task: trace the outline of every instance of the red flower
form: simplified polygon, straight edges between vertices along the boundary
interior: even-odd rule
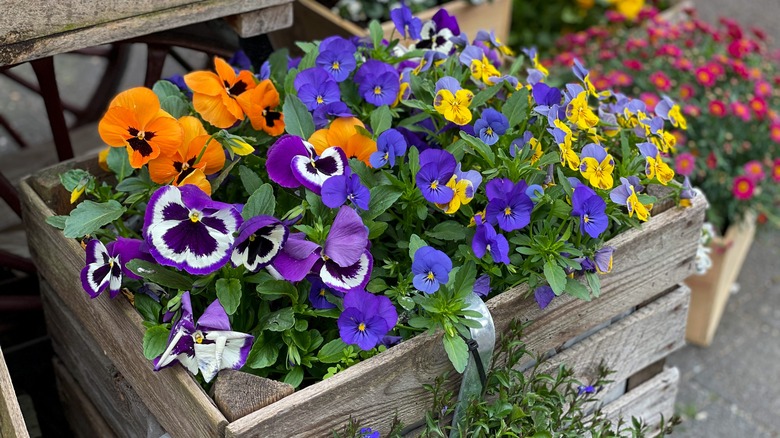
[[[680,95],[681,99],[686,100],[690,99],[690,98],[694,97],[695,93],[695,90],[692,85],[688,84],[684,84],[680,86]]]
[[[628,59],[623,61],[623,65],[627,68],[631,70],[639,71],[643,69],[643,65],[640,60],[632,59]]]
[[[776,143],[780,143],[780,124],[772,124],[770,127],[770,139]]]
[[[714,100],[709,102],[709,113],[717,117],[724,117],[727,113],[727,108],[724,102],[718,100]]]
[[[711,87],[715,85],[716,81],[716,77],[708,68],[704,67],[699,67],[695,72],[695,76],[697,81],[703,86],[707,87]]]
[[[748,104],[755,114],[759,119],[763,119],[766,115],[768,110],[767,104],[766,104],[765,100],[759,97],[753,97]]]
[[[735,197],[740,200],[745,200],[750,199],[753,195],[755,188],[755,184],[751,178],[744,176],[737,176],[734,180],[732,192]]]
[[[717,167],[717,158],[714,153],[715,152],[710,152],[706,160],[706,163],[709,169],[714,169]]]

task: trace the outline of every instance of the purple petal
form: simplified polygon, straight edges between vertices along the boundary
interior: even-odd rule
[[[324,150],[322,155],[316,158],[312,158],[305,156],[300,156],[293,157],[291,164],[291,168],[295,177],[303,186],[320,195],[323,182],[333,176],[344,174],[347,166],[347,159],[342,149],[338,147],[331,147]]]
[[[324,244],[323,253],[341,267],[346,267],[356,263],[365,249],[368,243],[368,230],[355,210],[346,206],[342,206],[339,210]]]
[[[541,309],[545,309],[556,296],[553,290],[550,286],[545,285],[536,288],[534,292],[534,296],[537,303]]]
[[[339,175],[328,178],[323,184],[321,191],[322,200],[325,205],[330,208],[337,208],[341,206],[346,202],[348,194],[348,177],[345,175]]]
[[[364,251],[353,265],[341,266],[332,260],[326,260],[323,265],[320,271],[320,276],[323,282],[337,291],[346,292],[354,291],[360,289],[364,289],[368,282],[372,271],[373,263],[373,258],[371,254],[368,250]]]
[[[231,330],[229,318],[218,299],[211,303],[197,321],[197,328],[205,331],[216,330],[228,331]]]
[[[235,266],[243,265],[250,271],[254,272],[270,263],[278,254],[286,242],[289,234],[288,228],[277,219],[270,216],[257,216],[245,222],[239,229],[239,235],[230,259]]]
[[[291,168],[291,164],[294,157],[299,156],[309,157],[310,152],[304,142],[300,137],[288,135],[284,135],[275,142],[268,150],[266,166],[268,173],[270,179],[283,187],[290,188],[298,188],[301,184],[295,176]]]

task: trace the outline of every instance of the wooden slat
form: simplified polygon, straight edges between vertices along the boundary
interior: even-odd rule
[[[0,438],[27,438],[29,437],[22,413],[18,403],[12,382],[1,349],[0,351]]]
[[[257,11],[253,11],[227,17],[225,19],[228,23],[240,37],[246,38],[263,34],[283,28],[287,28],[293,25],[293,7],[292,3],[282,5],[274,6]]]
[[[80,438],[109,437],[118,435],[106,422],[101,414],[79,385],[60,360],[55,357],[53,361],[53,366],[60,398],[65,416],[68,420],[71,430],[75,436]]]
[[[81,329],[81,325],[69,312],[68,308],[45,281],[41,278],[40,287],[48,331],[52,339],[52,345],[61,362],[69,371],[69,377],[81,387],[81,392],[94,401],[94,407],[105,421],[119,436],[132,437],[161,437],[165,432],[149,409],[110,360],[97,345],[95,340]]]
[[[144,14],[72,30],[56,29],[50,34],[32,39],[27,39],[7,44],[0,45],[0,66],[17,64],[39,58],[93,46],[127,39],[232,15],[258,10],[291,2],[293,0],[203,0]],[[24,11],[26,7],[19,5],[11,7]],[[51,7],[47,7],[44,12],[48,13]]]
[[[25,179],[21,184],[21,197],[23,201],[23,211],[32,255],[42,275],[50,284],[64,304],[101,348],[151,411],[157,413],[160,424],[173,436],[220,436],[227,421],[214,404],[183,367],[174,367],[158,372],[153,372],[151,363],[142,356],[143,329],[140,316],[128,301],[123,299],[110,300],[106,293],[92,301],[82,290],[79,274],[84,264],[84,252],[75,240],[65,238],[61,232],[45,223],[45,218],[53,213]]]
[[[618,399],[604,407],[601,411],[615,424],[621,417],[630,422],[631,417],[641,418],[645,424],[651,425],[648,435],[655,436],[658,432],[658,428],[662,416],[667,421],[674,415],[674,406],[679,384],[679,372],[677,368],[670,368],[665,370],[646,382],[630,391]]]
[[[707,200],[699,197],[689,209],[673,208],[656,215],[639,229],[626,232],[607,242],[616,248],[613,272],[602,278],[602,296],[590,303],[567,297],[556,298],[545,310],[540,310],[525,286],[506,291],[488,302],[498,334],[504,333],[511,320],[533,321],[524,334],[530,351],[542,353],[561,346],[569,339],[653,297],[677,284],[690,274]],[[420,386],[432,383],[437,376],[447,371],[454,372],[443,349],[439,336],[420,335],[315,385],[304,389],[272,405],[230,424],[227,430],[227,436],[262,435],[278,431],[285,436],[302,436],[308,434],[326,434],[352,415],[380,430],[387,430],[393,413],[405,424],[413,424],[420,419],[431,401],[430,394]],[[294,420],[302,415],[323,419],[316,424],[303,425]],[[451,384],[452,389],[459,383],[455,380]]]

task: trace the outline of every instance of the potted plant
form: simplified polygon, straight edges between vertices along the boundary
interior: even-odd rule
[[[630,100],[612,100],[597,112],[587,72],[563,91],[546,85],[537,59],[523,86],[517,75],[524,60],[509,58],[487,32],[472,41],[454,38],[431,49],[403,49],[384,41],[381,25],[373,21],[370,36],[357,42],[337,37],[299,45],[307,54],[297,61],[278,51],[257,75],[215,58],[215,70],[186,74],[180,88],[168,81],[122,92],[112,102],[98,128],[109,149],[97,160],[66,163],[26,181],[22,186],[31,246],[48,287],[44,299],[62,349],[78,337],[88,348],[65,353],[75,365],[93,354],[122,374],[142,406],[171,434],[327,434],[351,412],[384,429],[394,411],[409,425],[419,420],[431,396],[421,388],[445,370],[463,371],[469,356],[469,328],[486,315],[469,309],[469,296],[494,297],[486,303],[500,334],[517,318],[529,322],[527,343],[538,353],[561,347],[573,338],[606,325],[644,303],[640,309],[559,355],[556,360],[581,360],[587,374],[605,357],[616,370],[615,386],[681,346],[688,290],[672,288],[690,272],[704,206],[700,198],[688,209],[675,208],[681,189],[665,184],[671,168],[647,146],[656,134],[621,127],[616,122],[631,115]],[[230,419],[205,395],[221,369],[238,369],[300,390],[242,418]],[[407,21],[398,31],[405,33],[416,24]],[[644,172],[651,160],[656,174]],[[664,407],[675,395],[665,392]],[[637,276],[638,266],[653,268]],[[639,250],[644,244],[659,251]]]
[[[669,152],[674,155],[676,171],[706,194],[711,205],[706,218],[713,224],[716,235],[707,243],[713,266],[705,275],[691,277],[689,281],[693,294],[688,330],[688,341],[705,346],[711,342],[731,287],[749,250],[755,231],[755,222],[777,221],[777,203],[780,179],[780,119],[776,110],[780,104],[776,90],[777,66],[775,57],[767,50],[765,34],[759,29],[746,30],[731,19],[721,19],[719,28],[698,20],[693,9],[687,9],[688,19],[676,24],[657,20],[648,23],[644,34],[595,32],[570,36],[561,41],[562,53],[555,58],[565,66],[575,58],[600,63],[599,71],[594,73],[593,82],[601,87],[612,87],[623,92],[639,95],[650,108],[675,120],[680,117],[690,117],[686,133],[677,128],[686,128],[681,119],[662,135],[668,136]]]

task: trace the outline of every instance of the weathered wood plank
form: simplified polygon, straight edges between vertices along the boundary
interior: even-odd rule
[[[52,345],[56,354],[69,372],[69,376],[94,403],[94,407],[117,435],[128,437],[145,437],[156,438],[165,433],[155,417],[111,361],[98,347],[96,341],[81,329],[81,325],[69,311],[62,301],[45,281],[41,278],[40,287],[48,331],[52,339]]]
[[[293,0],[202,0],[164,9],[73,30],[59,29],[58,33],[52,33],[32,39],[27,39],[0,45],[0,66],[16,64],[44,57],[102,44],[134,38],[140,36],[232,15],[258,10],[291,2]],[[281,29],[269,23],[269,30]],[[24,9],[22,5],[13,8]],[[45,12],[53,8],[47,7]]]
[[[707,200],[698,198],[689,209],[673,208],[656,215],[640,229],[627,231],[608,242],[616,248],[613,272],[602,278],[602,296],[590,303],[567,297],[557,298],[544,310],[540,310],[524,285],[507,291],[488,301],[498,335],[504,333],[511,320],[533,321],[524,334],[530,351],[541,353],[557,348],[576,335],[655,296],[679,283],[692,272],[692,265]],[[300,436],[306,434],[327,434],[332,428],[340,426],[352,415],[381,430],[386,430],[394,413],[406,424],[414,424],[430,404],[430,394],[420,386],[432,383],[437,376],[452,369],[441,344],[440,336],[420,335],[316,385],[306,388],[284,399],[230,424],[226,432],[228,436],[263,435],[275,431],[286,436]],[[302,425],[294,419],[304,412],[323,419],[315,425]],[[453,380],[452,389],[459,383]]]
[[[293,6],[291,2],[287,4],[269,7],[264,9],[231,16],[225,18],[226,21],[240,37],[246,38],[263,34],[283,28],[287,28],[293,25]]]
[[[97,437],[109,437],[118,435],[106,422],[101,414],[92,402],[82,390],[79,384],[68,371],[65,366],[56,356],[53,360],[53,366],[57,383],[58,391],[65,415],[69,422],[71,430],[76,437],[90,438]]]
[[[606,417],[616,423],[621,417],[629,421],[631,417],[641,418],[645,424],[651,425],[649,436],[655,436],[658,432],[658,427],[662,417],[667,421],[674,415],[674,406],[679,384],[679,372],[677,368],[670,368],[665,370],[646,382],[630,391],[615,401],[605,406],[602,410]]]
[[[0,438],[28,438],[29,436],[20,407],[18,403],[12,382],[1,349],[0,351]]]
[[[45,223],[45,218],[53,214],[25,179],[21,185],[21,197],[23,201],[23,211],[32,255],[42,275],[50,284],[64,304],[127,380],[151,411],[156,413],[161,424],[173,436],[220,436],[227,421],[210,399],[184,368],[175,367],[156,373],[152,371],[152,364],[142,356],[143,329],[140,316],[129,302],[123,299],[110,300],[106,294],[92,300],[81,289],[79,274],[84,262],[83,250],[75,240],[65,238],[60,231]]]
[[[248,414],[273,403],[293,393],[294,389],[291,385],[240,371],[227,369],[220,371],[210,393],[214,398],[217,405],[225,415],[230,422],[234,421]]]

